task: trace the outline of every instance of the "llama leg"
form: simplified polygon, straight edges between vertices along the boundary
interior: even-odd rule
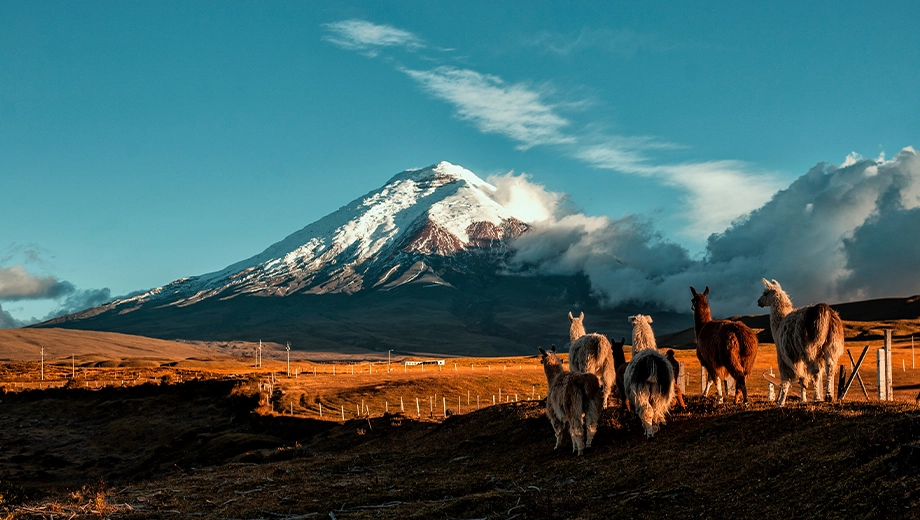
[[[724,403],[723,390],[723,385],[722,380],[718,377],[716,377],[715,380],[717,390],[718,400],[718,404],[721,404],[720,405]]]
[[[816,403],[824,400],[823,383],[823,375],[820,370],[816,375],[814,381],[815,387],[814,396],[814,400]]]
[[[779,395],[777,401],[777,407],[783,407],[785,403],[789,388],[790,388],[791,382],[790,380],[783,380],[781,382]]]
[[[713,384],[713,380],[711,378],[707,380],[706,386],[703,392],[703,397],[707,397],[710,390]]]
[[[559,448],[561,444],[564,428],[564,423],[551,417],[550,420],[555,433],[556,441],[555,445],[554,450]]]
[[[570,425],[569,432],[572,440],[573,448],[573,453],[577,453],[577,455],[582,455],[585,446],[584,429],[581,424],[575,422]]]
[[[829,402],[835,402],[836,398],[835,385],[837,373],[837,369],[836,360],[826,363],[827,387],[827,396],[826,400]]]
[[[748,398],[746,384],[746,376],[742,376],[736,380],[736,388],[735,403],[737,404],[739,401],[739,397],[743,397],[743,403],[746,404],[748,403]]]

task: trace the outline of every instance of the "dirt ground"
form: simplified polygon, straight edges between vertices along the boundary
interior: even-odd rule
[[[94,376],[59,388],[23,392],[12,380],[28,381],[36,366],[5,364],[4,394],[0,398],[0,507],[9,518],[464,518],[715,518],[732,516],[766,518],[920,518],[920,409],[914,401],[920,370],[895,372],[898,402],[881,404],[874,399],[874,366],[862,369],[870,399],[854,386],[845,403],[816,405],[793,399],[782,410],[766,399],[766,380],[754,376],[750,405],[716,404],[714,397],[700,397],[698,378],[688,381],[688,411],[675,411],[653,441],[646,440],[636,419],[614,405],[606,411],[593,448],[580,458],[570,453],[568,439],[558,451],[538,394],[545,393],[545,379],[535,358],[504,358],[444,362],[444,366],[372,368],[360,363],[338,365],[334,376],[330,364],[300,365],[295,378],[276,360],[265,370],[164,367],[154,369],[99,368],[96,374],[110,383],[95,389]],[[680,351],[691,375],[698,370],[693,351]],[[769,369],[771,352],[762,350],[757,369]],[[129,377],[130,370],[141,370],[130,385],[113,375]],[[415,398],[429,405],[419,416]],[[325,403],[326,413],[320,419],[318,403]],[[472,406],[473,395],[480,395],[480,407]],[[446,405],[448,395],[461,403]]]

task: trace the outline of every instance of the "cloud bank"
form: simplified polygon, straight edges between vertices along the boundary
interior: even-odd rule
[[[650,303],[666,310],[689,312],[689,285],[711,286],[714,311],[719,316],[759,312],[755,302],[762,290],[761,277],[780,280],[797,304],[846,301],[887,296],[906,296],[920,293],[920,234],[920,156],[909,146],[890,160],[848,160],[841,166],[818,164],[747,217],[708,239],[704,258],[692,259],[686,249],[660,236],[650,222],[633,216],[615,220],[604,217],[590,217],[562,207],[563,196],[551,194],[524,178],[517,178],[520,194],[547,216],[533,223],[533,231],[514,242],[514,265],[519,272],[539,274],[586,274],[598,296],[607,304]]]
[[[34,317],[27,319],[18,319],[0,306],[0,328],[22,327],[96,306],[112,300],[109,288],[97,289],[79,290],[70,282],[57,279],[53,276],[39,276],[31,273],[22,265],[14,265],[9,267],[0,266],[0,301],[47,300],[58,300],[59,307],[41,319]]]

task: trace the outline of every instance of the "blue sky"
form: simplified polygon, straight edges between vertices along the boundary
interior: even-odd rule
[[[758,208],[820,161],[840,165],[852,151],[865,158],[892,157],[907,146],[920,146],[920,39],[920,3],[902,2],[639,3],[485,2],[0,2],[0,279],[26,281],[32,289],[0,293],[1,310],[22,321],[85,301],[151,288],[181,277],[214,271],[251,255],[380,185],[399,171],[447,160],[485,177],[514,171],[554,192],[565,193],[585,215],[646,218],[656,232],[701,257],[709,234],[724,231],[733,218]]]

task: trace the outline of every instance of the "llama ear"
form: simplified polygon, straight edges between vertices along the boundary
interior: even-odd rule
[[[647,321],[648,323],[652,323],[653,321],[651,316],[647,316]]]
[[[630,323],[634,323],[635,321],[636,316],[630,316],[627,318]]]
[[[553,344],[551,346],[551,350],[554,354],[556,351],[556,346],[557,345]]]
[[[766,289],[767,288],[771,288],[771,283],[764,278],[762,278],[762,282]]]
[[[778,289],[780,288],[780,284],[774,279],[773,278],[772,283],[774,287],[774,288]]]
[[[697,292],[693,286],[691,284],[690,289],[690,290],[692,294],[694,297],[697,296]]]
[[[545,351],[542,347],[538,347],[538,349],[541,354],[541,355],[546,356],[547,354],[546,349]]]
[[[703,296],[708,296],[710,289],[708,285],[705,288],[704,293],[703,291]]]
[[[570,310],[568,314],[569,319],[574,321],[575,318],[574,317],[571,312]]]
[[[620,343],[624,345],[625,345],[625,337],[623,337],[622,336],[621,341]]]
[[[582,310],[580,313],[579,320],[583,320],[584,318],[584,314]]]

